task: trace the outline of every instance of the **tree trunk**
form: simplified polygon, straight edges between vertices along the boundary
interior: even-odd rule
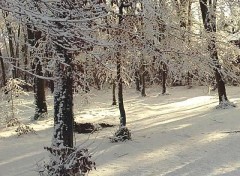
[[[219,100],[219,104],[228,101],[227,95],[226,92],[225,84],[222,77],[220,73],[221,67],[219,62],[217,50],[216,45],[216,39],[215,35],[216,31],[216,4],[217,0],[216,0],[212,2],[212,0],[209,0],[209,8],[208,5],[207,0],[199,0],[200,4],[201,11],[202,15],[203,24],[205,29],[207,33],[212,33],[211,38],[212,39],[208,39],[208,49],[210,53],[210,56],[212,60],[214,65],[215,77],[217,84]]]
[[[64,62],[63,64],[58,61],[57,60],[55,74],[56,79],[54,85],[54,132],[52,145],[55,147],[63,146],[68,147],[73,147],[73,120],[74,122],[73,115],[73,78],[72,76],[73,72],[71,64],[73,57],[72,59],[72,54],[67,53],[67,51],[62,48],[58,46],[57,45],[57,50],[59,54],[63,53],[62,54],[64,58]]]
[[[28,46],[27,42],[28,44],[28,39],[26,31],[25,30],[23,31],[24,43],[21,47],[21,52],[23,53],[24,65],[24,70],[27,70],[28,60]],[[27,78],[27,74],[29,73],[25,72],[23,73],[24,80],[27,84],[28,81]],[[29,90],[29,86],[26,86],[25,88],[28,92]]]
[[[189,0],[188,8],[187,19],[187,30],[190,34],[191,31],[192,25],[192,12],[191,14],[192,8],[192,0]],[[189,34],[188,37],[188,42],[190,45],[191,38],[190,40],[191,36]]]
[[[228,101],[227,95],[226,92],[225,84],[223,80],[221,75],[220,74],[218,70],[215,70],[215,76],[217,84],[218,93],[219,99],[219,103]]]
[[[34,83],[35,101],[35,106],[36,104],[35,111],[34,120],[36,120],[40,117],[45,113],[47,113],[47,107],[45,93],[45,80],[40,78],[35,77],[34,79]],[[40,62],[38,61],[36,64],[36,74],[40,76],[43,76],[42,71],[42,66]]]
[[[136,87],[136,91],[140,91],[139,92],[141,91],[140,84],[139,72],[136,68],[135,70],[135,81]]]
[[[116,99],[115,93],[116,87],[116,83],[114,78],[112,81],[112,92],[113,100],[112,105],[116,105],[117,104]]]
[[[123,96],[123,84],[121,72],[121,56],[119,50],[117,53],[117,71],[117,75],[118,91],[118,102],[120,114],[120,127],[125,127],[126,125],[126,115],[124,107]],[[126,6],[124,3],[124,1],[120,1],[119,12],[120,15],[118,17],[120,27],[123,20],[123,8],[126,7],[128,7],[128,5]],[[119,44],[118,49],[122,48],[121,47]],[[120,33],[119,34],[120,36]]]
[[[16,67],[18,67],[16,68],[15,69],[15,76],[17,79],[20,75],[19,74],[20,72],[19,71],[21,70],[17,69],[18,68],[19,68],[19,59],[20,59],[19,55],[20,57],[19,53],[20,55],[19,48],[19,43],[21,32],[21,28],[19,24],[17,35],[17,39],[15,41],[15,50],[16,48],[15,55],[16,60],[15,63]]]
[[[45,80],[37,77],[35,77],[34,80],[34,84],[35,102],[35,111],[34,120],[36,120],[40,117],[45,113],[47,112],[47,107],[45,93]],[[28,31],[28,40],[32,48],[33,47],[38,47],[38,43],[37,42],[41,37],[41,32],[37,31],[33,31],[31,30],[31,26],[28,26],[27,33]],[[34,73],[39,76],[43,76],[42,69],[42,65],[39,59],[35,57],[32,65],[32,69],[35,71]]]
[[[86,60],[86,62],[80,65],[83,65],[83,70],[82,71],[84,75],[84,78],[83,87],[85,93],[91,92],[90,91],[88,79],[88,62],[90,61]]]
[[[187,84],[189,89],[192,88],[192,76],[188,70],[187,75]]]
[[[96,86],[97,90],[101,90],[100,80],[98,76],[99,76],[98,73],[97,69],[95,69],[93,75],[94,83]]]
[[[142,62],[142,66],[141,73],[142,71],[141,77],[142,85],[141,96],[144,97],[146,96],[145,85],[146,87],[145,78],[145,64],[143,60]]]
[[[162,63],[162,94],[165,94],[166,92],[166,86],[167,72],[167,67],[165,63]]]
[[[120,114],[120,126],[122,127],[126,126],[126,115],[124,107],[123,98],[123,86],[121,74],[121,62],[120,53],[117,53],[117,74],[118,90],[118,102]]]
[[[3,83],[2,81],[2,86],[6,86],[6,76],[4,62],[3,61],[1,49],[0,50],[0,60],[2,73],[2,77]]]

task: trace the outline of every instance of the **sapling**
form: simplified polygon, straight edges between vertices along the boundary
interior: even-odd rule
[[[29,95],[23,90],[22,85],[28,84],[23,81],[23,80],[16,78],[15,79],[11,78],[7,81],[6,86],[5,86],[2,88],[3,94],[3,99],[5,99],[9,105],[9,114],[7,114],[6,119],[6,123],[7,127],[12,126],[19,125],[20,123],[15,113],[16,111],[14,100],[15,102],[15,98],[19,97],[21,95]]]

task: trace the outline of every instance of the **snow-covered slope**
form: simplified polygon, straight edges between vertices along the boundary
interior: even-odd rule
[[[218,176],[222,175],[231,176],[240,176],[240,133],[234,131],[240,130],[239,107],[223,110],[215,108],[218,103],[218,99],[215,92],[208,93],[207,87],[200,87],[189,89],[182,87],[169,88],[170,95],[163,96],[158,94],[161,91],[156,88],[147,90],[148,96],[142,97],[132,89],[125,90],[125,107],[127,115],[127,125],[132,133],[132,141],[120,143],[110,143],[108,138],[113,135],[117,127],[107,128],[90,135],[84,134],[75,134],[76,144],[81,147],[87,147],[93,155],[93,159],[96,163],[97,170],[90,172],[88,176]],[[52,117],[31,124],[29,119],[34,109],[29,101],[28,106],[23,112],[19,113],[22,121],[29,124],[37,131],[37,135],[33,134],[17,137],[14,131],[14,128],[0,129],[0,176],[34,176],[38,174],[35,172],[37,163],[43,159],[47,159],[48,154],[42,147],[51,145],[52,129]],[[119,123],[119,113],[117,107],[111,106],[111,90],[91,93],[90,97],[76,95],[75,110],[76,121],[81,122],[94,122],[92,123],[104,122],[115,124]],[[240,101],[240,87],[228,87],[227,90],[230,100],[234,102],[238,105]],[[27,106],[26,101],[31,98],[27,98],[21,101]],[[49,95],[48,100],[49,105],[51,105],[52,100]],[[52,106],[50,106],[50,117],[52,113]]]

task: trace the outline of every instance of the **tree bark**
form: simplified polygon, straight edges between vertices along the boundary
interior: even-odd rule
[[[112,92],[113,100],[112,105],[116,105],[117,104],[116,99],[115,93],[116,89],[116,84],[115,79],[112,79]]]
[[[1,49],[0,50],[0,60],[2,72],[2,77],[3,83],[2,81],[2,86],[6,86],[6,79],[5,66],[3,61]]]
[[[72,59],[73,61],[72,55],[62,48],[58,46],[57,45],[57,50],[60,55],[61,53],[64,58],[64,62],[63,64],[59,62],[58,60],[56,64],[55,77],[57,78],[54,83],[54,132],[52,145],[55,147],[65,146],[66,147],[73,147],[73,120],[74,122],[73,115],[73,79],[72,74],[73,76],[73,70],[71,65]]]
[[[162,63],[162,94],[165,94],[166,92],[166,86],[167,72],[167,67],[165,63]]]

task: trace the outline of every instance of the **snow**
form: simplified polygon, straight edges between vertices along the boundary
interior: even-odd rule
[[[147,97],[142,97],[133,89],[126,88],[124,94],[125,104],[125,108],[127,116],[127,126],[131,131],[133,140],[119,143],[110,143],[109,136],[110,138],[119,127],[107,128],[92,134],[75,134],[77,147],[87,147],[92,154],[92,158],[96,163],[97,169],[89,173],[89,176],[206,176],[235,176],[240,175],[240,142],[239,137],[240,133],[234,132],[240,130],[239,107],[228,109],[218,109],[214,108],[218,105],[218,97],[215,92],[208,93],[208,88],[203,86],[190,89],[183,87],[168,88],[169,95],[160,96],[161,89],[156,87],[147,89]],[[18,137],[16,136],[15,127],[5,128],[1,127],[0,132],[0,176],[33,176],[37,175],[37,164],[48,159],[49,153],[42,148],[45,146],[51,146],[51,142],[53,130],[52,106],[53,100],[50,94],[47,96],[48,108],[50,110],[48,119],[42,119],[36,122],[30,120],[34,113],[33,96],[21,96],[15,102],[17,108],[22,110],[17,115],[23,123],[28,124],[36,130],[38,134],[30,134]],[[88,103],[83,104],[83,100],[84,96],[78,95],[74,96],[75,102],[75,116],[77,122],[91,122],[96,123],[103,122],[119,125],[119,112],[117,106],[111,106],[112,101],[111,90],[94,91],[90,95]],[[240,91],[239,87],[227,87],[228,97],[230,100],[238,105],[240,101]],[[0,102],[1,108],[4,102]]]
[[[229,41],[239,40],[240,38],[240,32],[238,32],[234,34],[228,36],[227,39]]]

